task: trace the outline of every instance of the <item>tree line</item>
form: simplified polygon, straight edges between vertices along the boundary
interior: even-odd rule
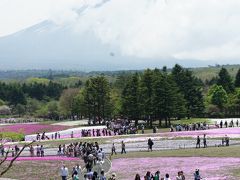
[[[109,82],[105,76],[101,75],[90,77],[85,82],[73,87],[65,87],[61,84],[57,83],[52,80],[46,83],[39,82],[37,83],[0,83],[0,105],[6,105],[11,107],[12,113],[20,116],[25,115],[54,119],[74,118],[88,118],[96,122],[101,119],[108,119],[116,117],[126,117],[132,120],[137,124],[139,119],[143,119],[147,121],[148,125],[151,126],[153,121],[158,121],[160,126],[169,126],[172,119],[176,119],[198,117],[232,117],[240,115],[240,69],[235,78],[231,77],[226,69],[222,68],[217,76],[207,83],[204,83],[189,70],[184,68],[177,64],[170,70],[165,67],[161,69],[147,69],[142,72],[119,74],[115,82]]]

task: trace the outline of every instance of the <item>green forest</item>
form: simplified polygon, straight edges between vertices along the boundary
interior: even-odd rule
[[[230,73],[228,68],[220,66],[214,74],[207,78],[202,76],[197,75],[200,71],[185,68],[177,64],[171,69],[164,67],[161,69],[148,69],[141,71],[105,72],[81,75],[64,76],[64,73],[55,75],[51,72],[44,76],[34,77],[27,77],[20,80],[2,80],[0,83],[0,116],[10,116],[23,117],[25,116],[57,120],[66,119],[75,119],[88,118],[93,120],[123,117],[135,120],[136,125],[140,119],[146,120],[151,127],[153,121],[158,121],[160,126],[169,126],[172,119],[182,119],[196,117],[235,117],[240,115],[240,69],[234,69],[234,73]]]

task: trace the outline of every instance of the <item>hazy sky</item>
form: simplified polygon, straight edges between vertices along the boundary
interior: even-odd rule
[[[61,26],[70,26],[74,32],[83,33],[86,31],[92,31],[103,43],[118,47],[123,55],[144,58],[174,58],[179,59],[214,60],[225,61],[231,59],[240,59],[240,0],[0,0],[0,36],[5,36],[26,28],[45,20],[50,20]]]

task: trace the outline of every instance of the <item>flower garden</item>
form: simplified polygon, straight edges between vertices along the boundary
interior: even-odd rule
[[[69,126],[56,125],[46,124],[14,124],[12,125],[8,125],[0,126],[0,132],[14,132],[21,133],[25,135],[40,133],[47,132],[54,132],[64,130],[69,128]]]
[[[113,165],[111,171],[117,172],[119,179],[132,180],[136,173],[139,173],[142,178],[148,170],[153,173],[159,170],[163,177],[165,173],[169,173],[171,179],[175,179],[179,170],[181,170],[184,172],[186,179],[193,179],[193,174],[196,169],[200,169],[201,176],[205,179],[212,180],[230,180],[237,179],[233,175],[234,170],[238,169],[240,165],[240,158],[226,158],[210,157],[212,158],[206,157],[156,157],[152,158],[121,158],[113,160]]]
[[[153,174],[159,170],[162,178],[166,172],[170,174],[171,179],[175,179],[178,171],[183,171],[187,179],[192,179],[195,169],[200,169],[201,176],[205,179],[214,180],[235,180],[240,179],[240,175],[238,168],[240,165],[240,153],[239,149],[240,141],[240,128],[222,128],[205,130],[193,131],[167,132],[157,133],[115,136],[93,137],[80,137],[81,129],[93,129],[93,127],[83,127],[51,124],[17,124],[0,126],[0,132],[13,132],[21,133],[30,137],[39,132],[46,132],[50,134],[57,132],[62,132],[61,139],[54,141],[52,139],[34,143],[34,147],[37,144],[44,144],[46,155],[45,157],[29,157],[29,151],[28,147],[23,153],[22,156],[17,159],[12,168],[4,177],[8,178],[25,179],[43,179],[39,174],[44,174],[44,177],[53,177],[49,179],[55,179],[59,178],[59,169],[63,163],[70,169],[77,164],[84,166],[82,159],[62,156],[57,156],[57,149],[59,144],[68,144],[79,141],[96,142],[102,143],[102,147],[112,161],[112,165],[110,169],[106,169],[108,177],[113,173],[117,173],[117,180],[132,180],[138,172],[142,180],[148,170]],[[203,134],[207,134],[207,141],[211,147],[198,149],[193,148],[197,136],[203,136]],[[214,142],[221,142],[221,138],[226,135],[231,138],[231,142],[234,142],[231,148],[227,147],[214,147]],[[147,152],[147,139],[151,137],[155,144],[153,148],[154,152]],[[112,141],[116,143],[118,155],[110,156]],[[178,144],[183,142],[193,144],[186,149],[178,149]],[[120,155],[122,141],[126,142],[126,148],[127,154]],[[165,146],[166,143],[170,150],[157,149],[158,147]],[[74,139],[69,136],[73,129],[75,133]],[[10,162],[13,157],[9,157],[6,161]],[[95,128],[103,128],[101,127],[94,127]]]

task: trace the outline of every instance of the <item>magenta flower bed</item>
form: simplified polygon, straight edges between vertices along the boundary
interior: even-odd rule
[[[117,179],[122,180],[131,180],[135,178],[136,173],[139,173],[142,180],[147,171],[150,171],[153,175],[158,169],[161,173],[162,178],[166,173],[170,174],[171,179],[175,179],[178,171],[182,170],[184,173],[187,179],[193,179],[193,174],[196,169],[200,169],[200,173],[202,178],[210,180],[223,180],[238,179],[232,175],[231,170],[239,168],[240,164],[240,158],[218,158],[196,157],[178,157],[174,158],[168,157],[157,157],[153,158],[130,158],[114,159],[112,163],[112,167],[111,172],[115,172],[117,175]]]
[[[163,135],[175,137],[195,137],[199,135],[199,136],[205,134],[209,137],[221,137],[227,135],[230,137],[240,137],[240,128],[220,128],[216,129],[203,130],[197,131],[185,131],[175,132],[163,133]]]
[[[140,137],[134,137],[134,135],[131,137],[120,138],[113,141],[116,142],[122,142],[120,141],[129,142],[135,142],[146,141],[150,138],[153,140],[160,140],[163,138],[169,138],[169,139],[181,137],[184,138],[184,137],[197,138],[195,137],[200,136],[202,137],[205,133],[208,139],[209,138],[221,138],[226,136],[224,135],[226,135],[231,138],[240,138],[240,129],[239,127],[237,128],[222,128],[205,130],[193,131],[188,131],[172,132],[168,132],[152,134],[147,135],[147,134],[139,136]]]
[[[15,160],[18,161],[56,161],[54,160],[59,161],[59,160],[66,161],[70,161],[79,160],[79,158],[68,157],[54,156],[48,156],[44,157],[19,157]],[[7,158],[8,161],[10,161],[14,158],[8,157],[10,158]]]
[[[25,134],[25,135],[32,134],[47,132],[52,132],[64,130],[69,128],[69,126],[54,125],[40,124],[16,124],[12,125],[8,125],[2,126],[0,128],[0,132],[15,132]]]

